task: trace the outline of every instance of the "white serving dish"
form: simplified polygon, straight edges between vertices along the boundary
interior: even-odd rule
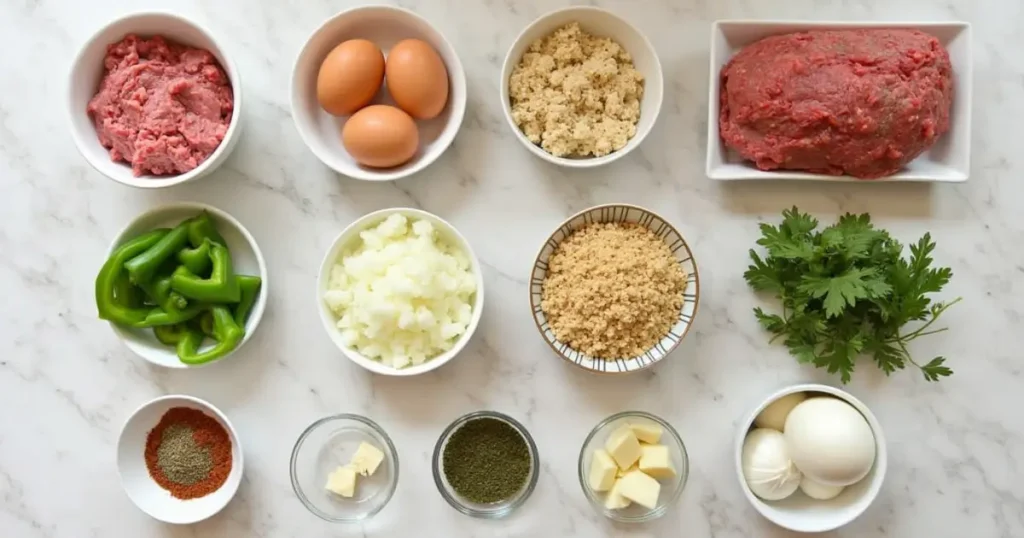
[[[262,285],[251,313],[245,325],[245,336],[241,343],[228,355],[210,363],[191,366],[180,361],[173,346],[162,344],[156,339],[152,329],[135,329],[122,327],[112,322],[110,326],[118,337],[130,350],[150,363],[169,368],[197,368],[221,361],[236,353],[251,338],[259,324],[266,306],[268,294],[268,280],[265,260],[254,238],[237,219],[217,208],[201,203],[182,202],[159,206],[144,213],[134,219],[120,231],[105,255],[109,257],[118,246],[133,238],[158,227],[172,227],[187,219],[197,215],[204,210],[209,213],[219,232],[224,238],[230,251],[235,274],[258,275],[262,280]],[[200,351],[214,344],[208,341]]]
[[[627,204],[605,204],[585,209],[568,218],[542,244],[531,269],[529,290],[532,315],[539,333],[552,350],[562,359],[573,365],[589,371],[605,374],[623,374],[646,369],[664,359],[676,349],[689,332],[698,309],[700,298],[700,280],[696,262],[688,244],[679,231],[660,215],[641,207]],[[668,334],[650,349],[637,356],[608,360],[592,357],[574,349],[557,339],[542,308],[543,285],[547,276],[548,264],[551,255],[561,242],[578,229],[589,223],[628,222],[645,226],[664,240],[687,275],[686,286],[683,292],[683,303],[678,316]]]
[[[452,360],[468,343],[479,324],[484,304],[484,283],[480,264],[468,241],[450,223],[431,213],[414,208],[389,208],[370,213],[358,219],[347,227],[336,237],[321,263],[316,284],[316,301],[321,320],[329,337],[348,359],[373,373],[394,376],[414,376],[437,369]],[[449,350],[419,364],[397,369],[365,356],[343,342],[340,330],[336,327],[337,317],[323,299],[328,287],[332,267],[336,264],[341,253],[355,241],[359,240],[359,234],[364,230],[377,225],[393,213],[401,213],[408,217],[431,222],[441,238],[460,248],[470,260],[477,285],[471,321],[465,331]]]
[[[291,83],[291,106],[294,122],[302,140],[323,163],[341,174],[357,179],[372,181],[389,181],[415,174],[434,162],[452,143],[462,123],[466,107],[467,91],[464,69],[455,50],[439,31],[423,18],[407,9],[382,5],[353,8],[339,13],[319,27],[309,38],[299,53],[294,66]],[[423,40],[434,48],[445,64],[449,79],[449,95],[447,104],[441,114],[431,120],[416,120],[420,146],[415,156],[406,164],[386,169],[366,167],[359,164],[348,154],[341,141],[342,129],[349,116],[336,117],[324,111],[317,102],[316,81],[320,66],[329,52],[345,40],[362,38],[373,42],[387,55],[392,46],[402,40],[412,38]],[[370,104],[395,104],[383,86]]]
[[[798,532],[824,532],[836,529],[852,521],[864,512],[873,502],[881,489],[887,469],[887,446],[881,425],[867,406],[846,391],[826,385],[816,384],[801,384],[784,388],[767,397],[748,415],[741,421],[734,445],[734,462],[740,486],[746,498],[760,514],[777,525]],[[765,501],[754,495],[748,486],[743,474],[741,457],[744,440],[758,414],[777,399],[798,392],[813,392],[831,395],[848,403],[864,416],[875,436],[876,456],[872,470],[860,481],[847,487],[835,498],[828,500],[814,500],[798,489],[792,496],[780,501]]]
[[[243,451],[237,433],[226,416],[210,403],[194,397],[182,395],[170,395],[157,398],[142,405],[129,417],[123,426],[117,444],[117,464],[122,486],[129,499],[141,510],[153,518],[166,523],[179,524],[192,524],[206,519],[216,514],[228,504],[238,490],[243,474]],[[147,434],[157,425],[164,413],[174,407],[185,407],[199,410],[218,421],[228,434],[232,445],[232,467],[224,484],[214,492],[196,499],[182,500],[174,497],[160,486],[150,477],[144,458]]]
[[[93,168],[114,181],[137,188],[162,188],[194,180],[209,173],[225,162],[240,138],[243,106],[242,87],[239,71],[224,49],[208,30],[180,15],[161,12],[140,12],[118,18],[102,28],[85,43],[72,63],[68,84],[68,111],[73,139],[80,153]],[[108,46],[132,33],[147,36],[159,35],[180,43],[210,51],[220,64],[231,81],[234,101],[234,110],[225,136],[215,151],[196,168],[186,173],[172,176],[134,176],[130,164],[112,161],[108,149],[101,145],[91,118],[87,112],[87,105],[98,89],[104,73],[104,59]]]
[[[509,50],[505,58],[499,83],[501,104],[507,122],[518,140],[534,155],[550,163],[571,168],[590,168],[610,163],[623,157],[640,145],[651,130],[659,114],[663,98],[663,77],[661,64],[653,45],[640,31],[625,20],[609,11],[591,6],[575,6],[557,10],[542,16],[531,23],[520,33]],[[537,40],[572,22],[577,22],[584,31],[599,37],[607,37],[618,43],[631,55],[636,69],[645,77],[644,92],[640,106],[640,117],[636,127],[636,133],[622,149],[601,157],[580,157],[574,158],[556,157],[532,142],[525,136],[512,118],[509,88],[509,81],[513,71],[530,45]]]
[[[964,182],[969,177],[970,166],[972,75],[971,26],[965,22],[870,22],[718,20],[712,26],[710,50],[706,173],[709,178],[717,180],[791,179],[800,180],[853,181],[905,181]],[[950,130],[939,139],[935,145],[912,162],[903,170],[889,177],[871,180],[795,171],[763,171],[724,146],[719,135],[720,95],[720,71],[736,53],[745,46],[768,36],[808,30],[859,29],[865,28],[903,28],[916,29],[935,36],[948,50],[954,73],[954,100],[952,105]]]

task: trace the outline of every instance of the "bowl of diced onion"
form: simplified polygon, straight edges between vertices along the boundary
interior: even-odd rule
[[[390,208],[370,213],[352,223],[337,236],[323,260],[317,282],[317,301],[321,319],[327,334],[348,359],[374,373],[397,376],[418,375],[438,368],[451,360],[465,347],[479,323],[483,308],[484,292],[480,265],[468,242],[451,224],[431,213],[412,208]]]

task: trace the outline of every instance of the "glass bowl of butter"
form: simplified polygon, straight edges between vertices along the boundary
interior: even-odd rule
[[[613,415],[600,422],[590,433],[584,442],[579,456],[578,475],[584,494],[596,510],[612,520],[628,523],[649,521],[661,517],[677,502],[688,478],[688,457],[684,443],[674,428],[660,417],[641,411],[628,411]]]
[[[396,488],[399,474],[399,464],[397,452],[390,438],[380,426],[368,418],[353,414],[338,414],[319,419],[306,428],[295,443],[290,460],[290,475],[293,488],[301,503],[315,515],[329,522],[354,522],[367,519],[378,513],[390,500]]]

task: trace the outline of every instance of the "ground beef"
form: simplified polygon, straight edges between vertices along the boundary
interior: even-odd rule
[[[234,101],[230,80],[210,52],[170,42],[159,36],[148,39],[131,35],[109,46],[104,62],[105,73],[98,92],[90,101],[87,108],[103,146],[109,149],[112,160],[130,163],[136,177],[145,174],[164,175],[185,173],[195,168],[213,153],[224,138],[232,117]]]
[[[893,174],[934,144],[949,128],[953,90],[952,71],[948,53],[935,37],[913,29],[867,29],[802,32],[765,38],[741,50],[721,71],[721,92],[720,133],[725,144],[764,170],[790,169],[874,179]]]

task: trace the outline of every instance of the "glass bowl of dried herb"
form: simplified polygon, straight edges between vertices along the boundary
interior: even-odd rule
[[[664,515],[678,500],[687,482],[689,467],[687,451],[678,433],[668,422],[652,414],[640,411],[627,411],[612,415],[599,423],[589,434],[582,446],[578,462],[578,476],[584,494],[596,510],[612,520],[625,523],[636,523],[654,520]]]
[[[523,425],[509,416],[494,411],[478,411],[461,416],[444,430],[435,446],[432,463],[434,481],[442,497],[454,508],[465,515],[487,519],[497,519],[507,516],[525,503],[535,488],[539,472],[538,450],[531,436]]]
[[[395,492],[399,475],[399,462],[396,449],[387,433],[374,421],[356,414],[338,414],[319,419],[306,428],[295,443],[290,460],[290,476],[294,492],[305,507],[315,515],[329,522],[358,522],[372,517],[386,506]]]

